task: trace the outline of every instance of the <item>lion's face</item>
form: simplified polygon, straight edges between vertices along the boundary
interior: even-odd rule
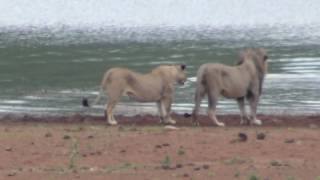
[[[186,66],[185,64],[180,64],[182,65],[174,65],[174,72],[175,76],[174,77],[176,78],[176,82],[181,85],[182,85],[187,81]]]
[[[260,72],[264,74],[267,73],[268,67],[268,61],[267,63],[268,58],[267,54],[265,50],[266,49],[259,48],[257,49],[248,49],[242,52],[241,52],[239,60],[237,63],[239,65],[243,63],[245,61],[254,61],[254,62],[259,68]]]

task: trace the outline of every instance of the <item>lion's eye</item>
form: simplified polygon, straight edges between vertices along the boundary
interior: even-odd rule
[[[265,62],[268,58],[268,57],[266,54],[263,58]]]

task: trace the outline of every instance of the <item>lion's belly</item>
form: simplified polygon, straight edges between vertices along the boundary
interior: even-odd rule
[[[159,96],[151,93],[137,93],[133,91],[126,91],[125,93],[130,99],[140,102],[154,102],[159,100],[160,98]]]
[[[221,93],[224,97],[229,98],[238,98],[243,97],[245,96],[247,91],[246,92],[247,87],[239,84],[234,83],[236,84],[228,84],[226,87],[226,83],[223,87],[222,85]]]
[[[241,91],[232,91],[234,90],[230,91],[226,90],[222,90],[221,93],[224,97],[229,98],[237,98],[244,97],[245,95],[245,93]]]

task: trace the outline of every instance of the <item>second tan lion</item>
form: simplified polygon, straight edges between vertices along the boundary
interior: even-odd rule
[[[161,122],[169,123],[173,124],[176,122],[170,116],[171,109],[171,105],[173,100],[174,90],[174,86],[177,82],[179,84],[183,84],[187,80],[186,71],[186,65],[161,65],[152,70],[150,73],[144,74],[138,73],[125,68],[112,68],[108,70],[105,74],[101,83],[101,90],[99,95],[96,99],[94,103],[95,105],[97,103],[103,90],[105,90],[107,95],[108,99],[106,110],[108,124],[114,125],[118,124],[113,114],[113,110],[120,99],[120,97],[125,95],[134,100],[141,102],[156,102],[157,104],[160,116]]]
[[[262,87],[265,75],[267,71],[267,61],[268,57],[264,49],[257,48],[259,49],[248,49],[242,52],[236,66],[231,66],[215,63],[209,63],[201,65],[197,73],[197,81],[195,99],[195,106],[193,112],[193,119],[194,123],[198,123],[197,119],[201,101],[206,94],[208,97],[208,116],[219,126],[224,126],[224,123],[218,121],[216,114],[216,107],[220,94],[227,98],[232,98],[237,100],[241,115],[241,124],[251,122],[251,124],[261,125],[263,123],[256,118],[257,105],[262,91]],[[245,110],[245,98],[249,103],[251,113],[251,117],[247,117]]]

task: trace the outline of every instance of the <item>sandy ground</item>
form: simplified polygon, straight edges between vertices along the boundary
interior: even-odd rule
[[[120,125],[113,127],[106,125],[102,117],[90,117],[77,115],[70,117],[45,117],[38,118],[26,116],[22,117],[5,116],[0,119],[0,179],[78,179],[134,179],[138,180],[187,179],[247,179],[253,180],[257,179],[266,180],[282,179],[287,180],[320,180],[320,116],[260,116],[265,125],[260,127],[252,126],[238,126],[238,116],[221,116],[220,119],[227,123],[227,127],[222,128],[214,126],[205,116],[201,117],[201,127],[191,127],[190,119],[183,116],[174,115],[178,121],[177,130],[168,129],[163,125],[159,125],[157,118],[152,116],[118,117]]]

